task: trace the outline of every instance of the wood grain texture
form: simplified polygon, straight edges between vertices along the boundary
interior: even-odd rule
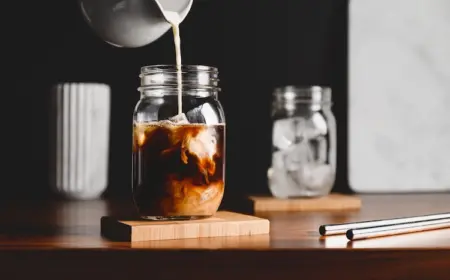
[[[2,279],[30,279],[37,275],[51,279],[131,279],[139,277],[148,277],[149,273],[156,279],[179,279],[188,275],[195,275],[195,279],[211,279],[212,272],[215,279],[296,279],[300,277],[306,279],[409,279],[450,279],[450,229],[446,229],[360,241],[348,242],[344,236],[320,237],[318,227],[323,224],[420,215],[450,211],[450,194],[391,195],[361,195],[362,209],[337,211],[283,212],[260,212],[255,215],[270,220],[270,235],[199,238],[172,240],[160,240],[136,242],[120,242],[107,240],[100,235],[100,217],[105,216],[131,216],[135,211],[130,201],[72,201],[68,202],[52,201],[47,202],[29,201],[1,201],[0,206],[0,259]]]
[[[132,220],[118,220],[113,217],[102,217],[101,222],[101,229],[102,235],[112,240],[129,241],[133,242],[140,241],[165,240],[211,237],[242,236],[248,236],[262,234],[268,234],[270,230],[270,224],[269,220],[252,216],[226,211],[218,211],[214,217],[200,220],[178,221],[154,221]]]
[[[352,195],[335,194],[331,194],[323,197],[305,198],[279,199],[274,197],[264,197],[252,196],[248,198],[253,202],[253,207],[255,212],[276,211],[322,211],[345,210],[353,210],[361,208],[361,201],[360,197]]]

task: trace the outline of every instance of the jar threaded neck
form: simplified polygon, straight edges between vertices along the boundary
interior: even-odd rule
[[[188,94],[194,92],[210,91],[216,93],[220,91],[219,84],[219,79],[218,77],[219,73],[217,68],[203,65],[182,65],[181,70],[182,82],[181,86],[184,94]],[[176,65],[152,65],[150,66],[145,66],[141,68],[140,79],[140,86],[138,90],[142,93],[151,91],[154,95],[159,91],[164,91],[166,92],[176,90],[178,87],[178,80],[177,76],[178,72]]]
[[[279,87],[274,90],[273,95],[273,101],[279,103],[293,103],[316,104],[330,104],[332,101],[332,97],[331,88],[328,87],[316,86],[305,87],[288,85],[290,86]]]

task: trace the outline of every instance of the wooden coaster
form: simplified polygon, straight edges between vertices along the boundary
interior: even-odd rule
[[[199,220],[179,221],[156,221],[134,220],[119,220],[112,217],[101,217],[101,231],[103,236],[112,240],[125,241],[140,241],[163,240],[208,237],[231,236],[246,236],[260,234],[269,234],[270,226],[269,220],[252,216],[226,211],[218,211],[214,217]]]
[[[248,198],[253,202],[253,209],[255,212],[272,211],[320,211],[343,210],[352,210],[361,208],[361,199],[358,197],[353,195],[333,194],[329,194],[328,196],[311,198],[280,199],[272,197],[264,197],[252,196]]]
[[[180,249],[229,249],[252,248],[256,247],[260,249],[266,249],[270,248],[270,234],[257,234],[259,235],[235,236],[203,238],[191,238],[171,240],[157,240],[134,242],[129,243],[130,248],[137,249],[171,249],[175,248]]]

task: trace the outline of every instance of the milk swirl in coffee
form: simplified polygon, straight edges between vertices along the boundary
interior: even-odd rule
[[[225,129],[224,125],[188,124],[179,125],[168,122],[157,122],[159,123],[135,124],[134,129],[133,158],[135,167],[134,174],[134,200],[141,216],[147,219],[157,220],[174,219],[188,219],[208,217],[214,214],[220,205],[224,191],[224,166],[225,148],[224,143]]]

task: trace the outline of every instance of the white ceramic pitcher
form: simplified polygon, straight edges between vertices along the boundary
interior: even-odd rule
[[[79,0],[80,8],[85,19],[98,36],[110,44],[119,47],[133,48],[140,47],[147,45],[158,39],[171,28],[170,24],[166,21],[161,10],[176,12],[184,19],[190,10],[194,0]]]

